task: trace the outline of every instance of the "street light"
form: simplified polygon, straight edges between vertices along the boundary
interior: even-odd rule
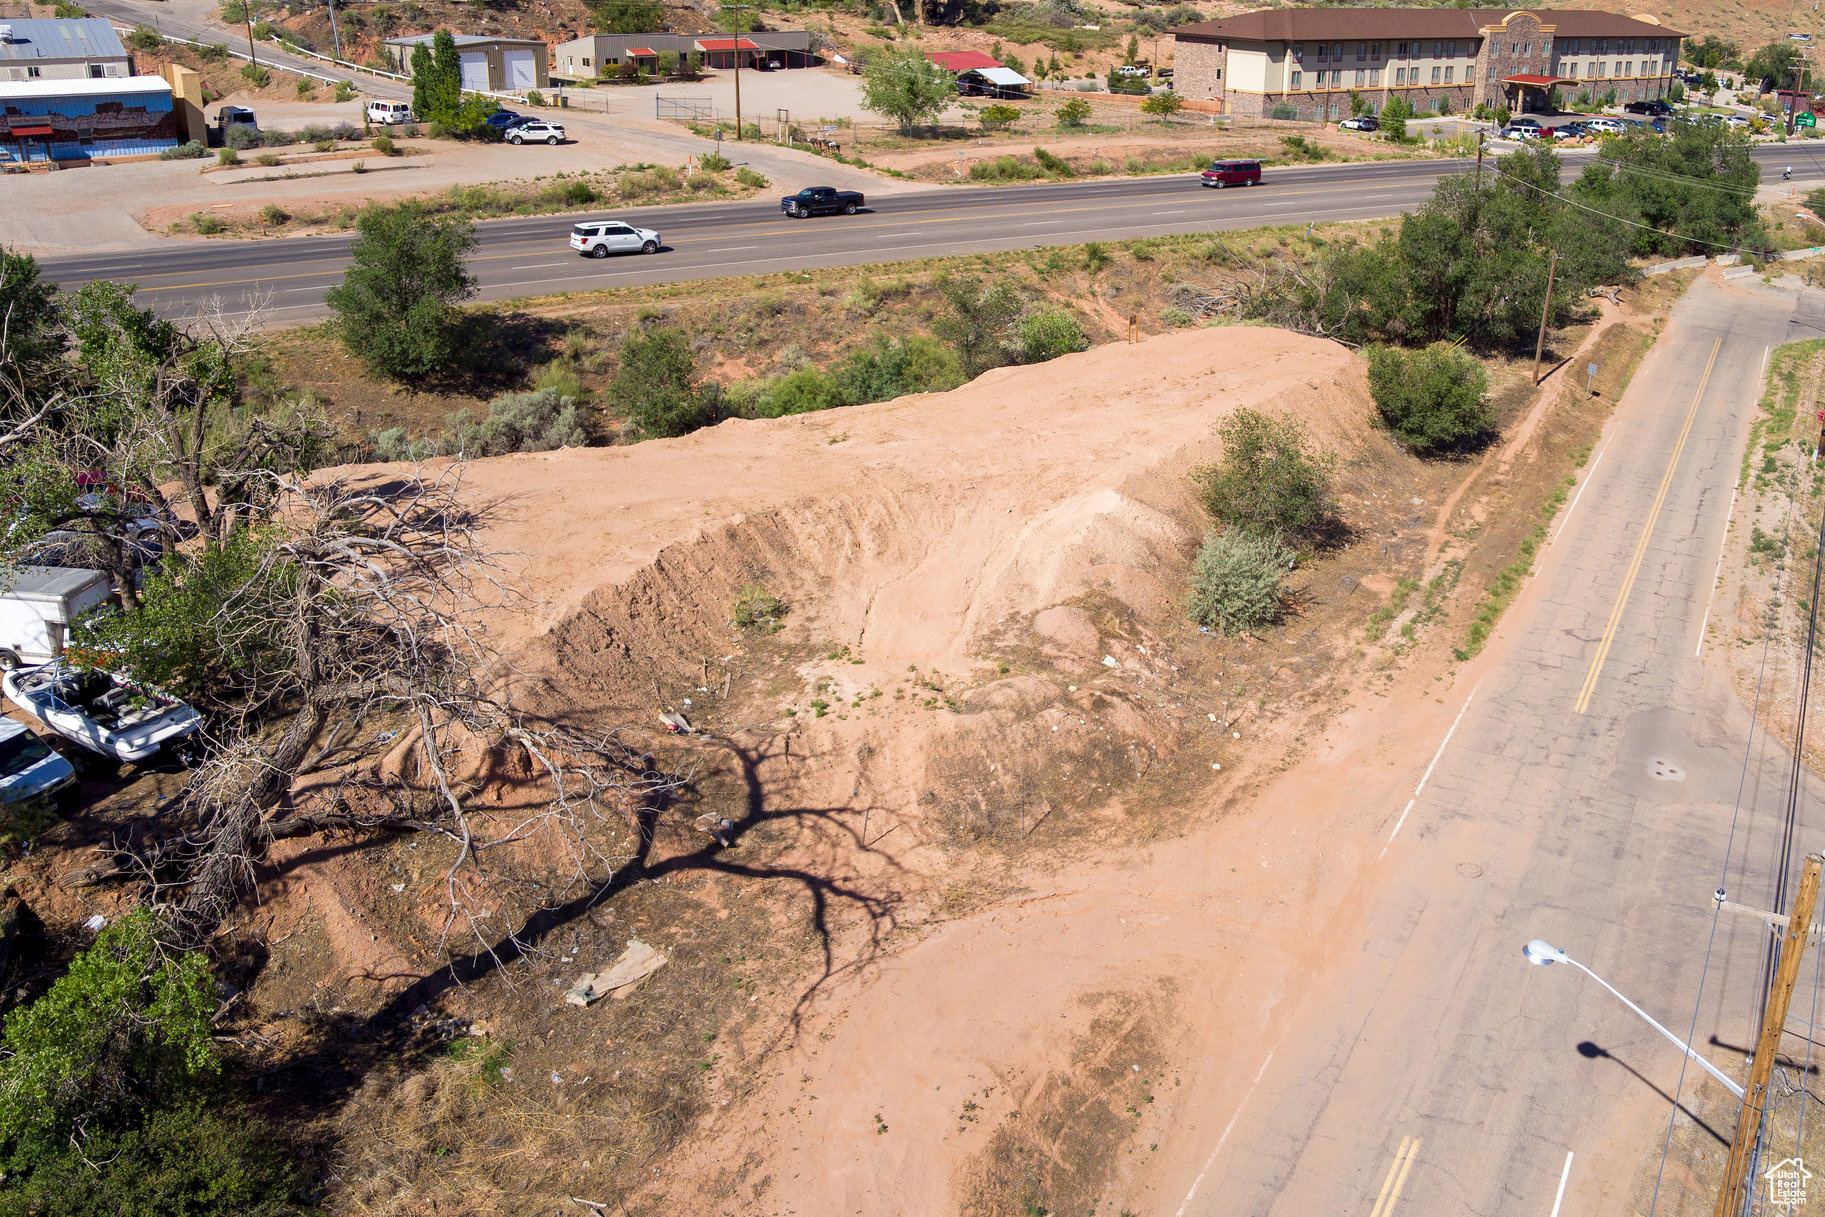
[[[1537,938],[1528,942],[1523,949],[1524,956],[1531,964],[1545,966],[1557,963],[1570,964],[1591,977],[1674,1044],[1689,1057],[1725,1086],[1738,1100],[1745,1097],[1744,1088],[1725,1074],[1594,972],[1544,940]]]

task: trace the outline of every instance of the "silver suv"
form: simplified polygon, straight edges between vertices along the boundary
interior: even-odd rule
[[[565,138],[564,127],[539,119],[527,119],[513,126],[506,133],[507,142],[518,145],[528,142],[545,142],[553,146],[560,144]]]

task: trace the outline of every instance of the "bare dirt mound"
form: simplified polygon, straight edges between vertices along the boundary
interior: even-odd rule
[[[1244,405],[1301,416],[1319,445],[1359,459],[1371,409],[1359,361],[1338,345],[1264,328],[1211,328],[1100,348],[1037,366],[998,369],[953,392],[780,420],[735,420],[679,440],[480,462],[471,474],[477,496],[501,502],[495,544],[521,554],[524,581],[541,599],[535,635],[519,653],[529,701],[546,710],[634,716],[645,725],[669,709],[716,733],[794,731],[803,741],[789,750],[824,761],[814,788],[795,793],[923,821],[917,807],[937,808],[953,830],[1004,831],[1015,798],[1022,823],[1147,771],[1191,725],[1183,705],[1161,708],[1182,671],[1160,629],[1182,634],[1183,571],[1207,524],[1190,493],[1187,470],[1217,456],[1216,423]],[[777,636],[731,626],[731,604],[755,583],[786,603]]]

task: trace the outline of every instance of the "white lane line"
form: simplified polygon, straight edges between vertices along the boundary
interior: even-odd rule
[[[1740,490],[1740,479],[1734,488],[1725,519],[1725,531],[1707,600],[1706,608],[1699,633],[1697,646],[1694,653],[1696,658],[1701,655],[1708,621],[1713,605],[1717,585],[1721,577],[1721,566],[1728,543],[1728,532],[1735,502]]]
[[[1573,1159],[1573,1153],[1568,1151],[1552,1210],[1551,1217],[1559,1217],[1562,1203]]]
[[[570,264],[566,262],[558,262],[556,263],[532,264],[510,267],[510,271],[515,271],[561,267]]]
[[[1765,346],[1764,357],[1761,364],[1761,368],[1758,376],[1765,375],[1768,360],[1771,350],[1771,346]]]
[[[1286,207],[1296,205],[1291,202],[1283,202],[1279,203],[1264,203],[1260,205],[1265,208],[1282,207]]]
[[[1175,209],[1173,210],[1168,210],[1155,212],[1156,215],[1170,215],[1183,214],[1189,209]]]
[[[326,291],[328,285],[316,285],[307,287],[298,287],[286,289],[278,289],[282,293],[291,293],[311,291]]]
[[[752,250],[760,248],[760,245],[742,245],[744,246],[714,247],[704,251],[711,253]]]
[[[1443,754],[1474,697],[1477,687],[1474,686],[1417,785],[1413,796],[1405,806],[1378,858],[1384,856],[1408,815],[1422,793],[1439,760]]]
[[[1045,221],[1029,222],[1022,225],[1024,227],[1049,226],[1054,226],[1061,225],[1067,222],[1063,220],[1056,220],[1052,221]]]
[[[1586,488],[1590,483],[1607,449],[1607,439],[1591,464],[1558,529],[1549,543],[1549,548],[1562,535]]]
[[[1278,1041],[1274,1049],[1270,1050],[1238,1104],[1235,1112],[1219,1137],[1204,1165],[1177,1211],[1174,1217],[1184,1217],[1198,1191],[1214,1165],[1217,1156],[1236,1124],[1249,1098],[1269,1067],[1279,1045]]]

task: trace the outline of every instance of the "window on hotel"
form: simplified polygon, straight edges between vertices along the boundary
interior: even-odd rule
[[[1521,48],[1521,55],[1531,55],[1531,42],[1523,42]]]
[[[1408,43],[1404,42],[1397,43],[1396,58],[1408,58]]]
[[[1597,39],[1593,40],[1592,53],[1600,55],[1607,53],[1607,39]]]
[[[1354,83],[1358,87],[1363,86],[1366,82],[1366,71],[1363,69],[1356,69]]]
[[[1339,103],[1333,102],[1328,106],[1328,117],[1332,120],[1339,118]]]
[[[1463,81],[1467,85],[1473,83],[1474,67],[1466,65]]]
[[[1382,84],[1381,80],[1382,70],[1378,69],[1371,69],[1369,75],[1370,76],[1369,83],[1371,87],[1378,87]]]
[[[1577,79],[1577,69],[1578,65],[1574,63],[1563,64],[1564,75],[1571,79]]]
[[[1604,79],[1604,69],[1602,61],[1595,61],[1592,66],[1592,78],[1597,79]]]
[[[1440,82],[1441,74],[1441,68],[1437,66],[1433,66],[1431,70],[1431,83],[1436,84]]]
[[[1342,44],[1333,44],[1332,53],[1332,58],[1341,61],[1344,57]]]
[[[1333,70],[1331,73],[1331,83],[1332,87],[1341,87],[1342,83],[1342,70]]]
[[[1451,66],[1446,66],[1444,70],[1444,83],[1449,84],[1453,83],[1454,68]]]
[[[1617,61],[1614,66],[1613,76],[1620,77],[1624,76],[1623,65],[1622,61]]]
[[[1382,57],[1382,44],[1378,42],[1371,44],[1371,57],[1379,61]]]
[[[1321,44],[1316,47],[1316,58],[1321,61],[1327,59],[1327,45]]]
[[[1293,45],[1292,52],[1292,57],[1295,62],[1302,62],[1304,51],[1303,44]]]
[[[1444,42],[1434,42],[1433,47],[1433,58],[1442,58],[1444,54]]]
[[[1457,57],[1457,49],[1455,41],[1447,43],[1446,51],[1446,57],[1453,58]]]
[[[1406,84],[1406,76],[1407,70],[1403,67],[1396,69],[1394,80],[1395,86],[1400,86]]]
[[[1364,60],[1367,56],[1367,44],[1358,42],[1355,58],[1359,61]]]
[[[1290,81],[1290,88],[1297,89],[1302,86],[1302,80],[1303,72],[1295,70],[1291,72]]]

